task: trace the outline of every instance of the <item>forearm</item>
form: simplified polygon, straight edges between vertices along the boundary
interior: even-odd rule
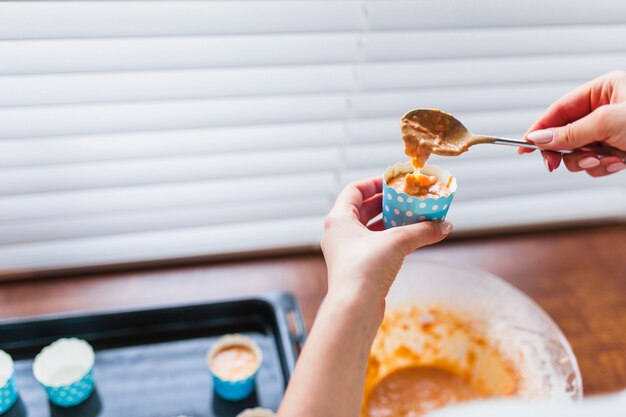
[[[380,219],[368,225],[382,211],[382,177],[351,183],[339,195],[331,213],[326,217],[321,245],[328,269],[328,294],[319,311],[311,332],[301,355],[279,411],[279,417],[358,417],[362,400],[369,353],[375,336],[384,316],[384,299],[403,262],[405,256],[422,246],[440,241],[448,234],[451,228],[448,223],[424,222],[385,230],[383,223]]]
[[[296,416],[301,417],[358,417],[363,391],[368,357],[372,343],[384,312],[384,302],[378,300],[373,302],[364,295],[350,294],[351,295],[329,293],[319,310],[315,323],[298,362],[279,412],[280,417]]]

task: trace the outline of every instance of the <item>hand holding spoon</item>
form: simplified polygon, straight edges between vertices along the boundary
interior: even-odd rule
[[[469,147],[478,144],[495,144],[543,150],[538,146],[529,142],[518,140],[473,134],[458,120],[450,114],[436,109],[416,109],[405,114],[402,119],[402,127],[405,138],[413,139],[422,146],[426,146],[430,152],[440,155],[449,156],[455,156],[467,151]],[[600,157],[609,156],[616,156],[626,163],[626,152],[613,147],[597,144],[591,144],[574,150],[565,150],[547,151],[568,154],[578,151],[591,151]]]

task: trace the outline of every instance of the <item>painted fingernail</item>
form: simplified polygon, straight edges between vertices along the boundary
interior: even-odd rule
[[[626,168],[626,164],[621,162],[616,162],[618,163],[614,163],[607,166],[607,172],[612,173],[614,173],[622,170]]]
[[[536,144],[545,144],[551,142],[553,138],[553,132],[549,130],[540,130],[529,133],[526,138]]]
[[[444,235],[448,235],[452,230],[453,226],[451,223],[445,221],[440,224],[441,230]]]
[[[546,168],[549,172],[552,172],[552,170],[547,159],[548,158],[543,158],[544,164]]]
[[[593,157],[588,157],[581,159],[578,164],[579,167],[583,169],[587,169],[595,167],[601,164],[600,163],[600,162],[597,158]]]

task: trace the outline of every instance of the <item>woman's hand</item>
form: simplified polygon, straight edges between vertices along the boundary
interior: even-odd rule
[[[556,101],[546,111],[530,128],[525,136],[527,140],[536,144],[545,150],[576,149],[594,142],[601,142],[622,150],[626,150],[626,71],[615,71],[590,81]],[[623,170],[626,166],[618,157],[608,156],[600,159],[592,152],[579,151],[563,157],[565,165],[571,172],[585,171],[590,175],[596,177],[608,175]],[[547,167],[550,172],[559,167],[562,155],[553,152],[542,152]],[[533,152],[529,149],[520,148],[519,153]]]
[[[333,208],[326,219],[322,241],[322,248],[328,269],[329,296],[357,294],[370,301],[379,301],[381,305],[406,256],[420,247],[435,243],[445,238],[453,228],[449,222],[425,222],[384,230],[381,219],[369,225],[370,220],[380,214],[382,209],[382,178],[374,178],[353,183],[349,185],[340,193]]]
[[[382,182],[381,177],[357,182],[349,185],[338,196],[336,203],[326,220],[322,246],[328,269],[328,293],[318,312],[313,327],[301,354],[279,411],[279,417],[352,417],[358,416],[362,399],[369,352],[384,312],[384,298],[406,255],[419,247],[440,241],[451,231],[450,223],[426,222],[384,230],[381,220],[368,225],[372,219],[382,212]]]

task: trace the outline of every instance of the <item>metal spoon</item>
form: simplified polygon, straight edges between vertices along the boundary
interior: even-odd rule
[[[440,137],[443,142],[453,148],[451,151],[449,147],[442,149],[433,148],[432,152],[436,154],[451,156],[460,154],[466,151],[468,147],[478,144],[484,144],[486,143],[528,148],[541,150],[541,148],[535,144],[520,140],[473,134],[457,119],[452,115],[437,109],[416,109],[405,114],[402,119],[411,121],[418,124],[423,128],[435,135]],[[570,154],[576,151],[590,151],[601,157],[610,156],[616,156],[626,163],[626,152],[613,147],[601,144],[591,144],[574,150],[556,150],[551,152],[557,152],[563,154]]]

